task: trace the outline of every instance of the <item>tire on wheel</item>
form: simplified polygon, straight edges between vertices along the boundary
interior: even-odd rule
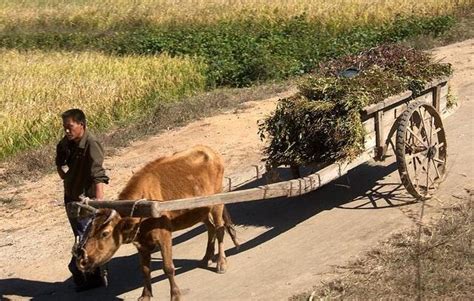
[[[408,192],[414,197],[419,200],[430,198],[441,182],[444,180],[446,172],[447,148],[446,137],[441,117],[433,106],[425,102],[418,101],[410,104],[407,109],[400,117],[397,130],[395,151],[400,177],[403,184]]]

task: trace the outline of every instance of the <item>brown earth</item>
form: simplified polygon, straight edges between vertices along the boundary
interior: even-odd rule
[[[229,271],[223,275],[196,267],[205,250],[206,238],[202,225],[174,235],[174,254],[178,283],[186,300],[280,300],[309,289],[331,275],[332,268],[358,256],[394,231],[413,225],[419,213],[420,204],[414,203],[401,186],[393,156],[382,164],[371,162],[355,169],[348,176],[302,197],[233,205],[229,207],[235,222],[240,225],[237,231],[243,246],[238,250],[233,249],[230,241],[226,242],[229,265]],[[2,203],[0,211],[0,297],[7,298],[106,300],[135,299],[140,295],[142,282],[136,251],[132,245],[123,246],[109,264],[110,274],[110,287],[75,294],[67,269],[73,238],[62,205],[62,184],[56,175],[52,174],[30,182],[0,190],[0,199],[12,201]],[[106,197],[113,200],[134,171],[150,160],[198,144],[206,144],[221,152],[225,159],[227,176],[232,178],[234,184],[242,182],[254,175],[252,164],[260,164],[262,144],[257,134],[257,121],[275,109],[277,98],[247,102],[241,108],[194,122],[182,128],[171,130],[135,143],[106,159],[105,165],[112,180],[106,191]],[[461,106],[445,120],[449,154],[448,178],[439,190],[436,197],[427,203],[430,212],[434,212],[453,195],[461,193],[464,187],[472,186],[474,175],[473,101],[474,89],[474,39],[435,49],[433,54],[454,65],[455,73],[451,82]],[[153,254],[152,279],[155,299],[169,300],[169,285],[161,269],[160,252]],[[288,95],[294,91],[289,91],[279,96]]]

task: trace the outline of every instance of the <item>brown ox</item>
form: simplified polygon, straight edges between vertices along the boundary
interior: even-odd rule
[[[150,266],[151,252],[158,246],[161,250],[163,261],[163,269],[169,280],[172,300],[180,300],[180,292],[174,278],[175,270],[172,259],[172,232],[189,227],[199,222],[204,222],[208,232],[208,241],[206,251],[202,261],[203,265],[208,266],[214,256],[215,241],[217,237],[218,246],[217,272],[223,274],[226,270],[227,266],[223,243],[224,231],[228,231],[235,245],[238,245],[232,223],[224,205],[217,205],[203,208],[165,212],[161,218],[141,218],[121,217],[115,210],[107,209],[98,209],[87,233],[82,240],[77,253],[77,266],[84,271],[89,271],[109,261],[122,243],[134,243],[138,250],[142,271],[144,275],[144,287],[142,295],[138,300],[149,300],[152,295],[152,291],[150,275]],[[190,150],[178,153],[168,157],[160,158],[146,165],[131,178],[119,196],[119,200],[131,200],[146,199],[164,201],[181,198],[211,195],[222,191],[223,167],[222,158],[210,148],[203,146],[196,146]]]

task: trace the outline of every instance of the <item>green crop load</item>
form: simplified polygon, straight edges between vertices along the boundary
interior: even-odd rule
[[[383,45],[356,55],[348,56],[321,65],[317,72],[302,80],[299,86],[300,91],[297,95],[280,100],[275,113],[260,123],[260,133],[262,139],[268,138],[269,142],[265,150],[267,162],[270,166],[289,165],[303,165],[313,163],[326,163],[341,160],[351,160],[364,151],[364,133],[360,112],[364,107],[381,101],[390,96],[411,89],[416,96],[431,79],[450,75],[452,72],[450,64],[435,63],[428,53],[397,45]],[[357,75],[350,77],[343,76],[341,72],[348,69],[360,71]]]

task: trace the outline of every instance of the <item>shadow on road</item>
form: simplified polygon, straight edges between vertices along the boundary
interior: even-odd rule
[[[398,167],[394,163],[387,166],[364,164],[353,170],[345,177],[338,179],[314,192],[299,197],[289,198],[284,198],[255,202],[232,204],[228,206],[230,212],[236,224],[243,225],[266,227],[270,229],[259,236],[243,243],[239,249],[233,248],[225,252],[229,255],[234,255],[253,248],[272,239],[296,226],[300,223],[312,217],[325,210],[330,210],[335,208],[348,209],[362,209],[371,210],[404,206],[413,203],[413,198],[406,194],[403,186],[399,183],[384,183],[384,178],[395,171]],[[265,183],[257,183],[260,185]]]
[[[226,255],[231,256],[244,252],[266,242],[291,229],[299,224],[323,211],[337,208],[359,210],[363,209],[368,210],[380,209],[406,205],[413,203],[413,198],[406,195],[403,186],[399,183],[384,183],[384,178],[396,170],[396,163],[387,166],[371,165],[365,164],[351,171],[347,176],[337,180],[311,193],[299,197],[289,198],[281,198],[244,203],[230,204],[228,208],[236,225],[264,227],[269,230],[260,235],[242,243],[239,249],[233,248],[227,250]],[[131,255],[114,258],[109,264],[110,275],[109,280],[110,284],[108,288],[101,288],[79,293],[74,292],[74,287],[70,279],[63,282],[46,282],[14,278],[0,280],[0,298],[6,301],[5,296],[11,295],[31,297],[35,300],[67,299],[72,300],[122,300],[116,296],[141,287],[143,282],[136,253]],[[175,259],[174,262],[178,275],[189,271],[198,267],[199,260]],[[179,235],[173,239],[173,244],[177,245],[205,232],[204,226],[199,226]],[[263,178],[247,184],[239,189],[251,188],[265,184]],[[158,270],[162,268],[161,260],[153,259],[152,264],[152,270]],[[166,276],[162,274],[152,279],[152,284],[166,279]],[[281,174],[284,179],[288,177],[289,172],[282,170]]]
[[[91,290],[78,293],[74,291],[74,286],[71,277],[63,282],[48,282],[24,279],[13,278],[7,279],[0,279],[0,300],[10,300],[6,296],[16,296],[29,297],[33,300],[123,300],[117,297],[122,294],[143,287],[143,280],[139,265],[138,257],[135,253],[131,255],[114,258],[108,265],[110,271],[109,280],[110,284],[108,288],[98,288]],[[198,267],[199,260],[174,259],[174,263],[176,268],[176,275],[182,274]],[[152,270],[162,270],[162,265],[161,260],[152,259],[151,266]],[[167,280],[166,275],[162,274],[152,278],[152,283]],[[140,293],[136,296],[138,299]]]

